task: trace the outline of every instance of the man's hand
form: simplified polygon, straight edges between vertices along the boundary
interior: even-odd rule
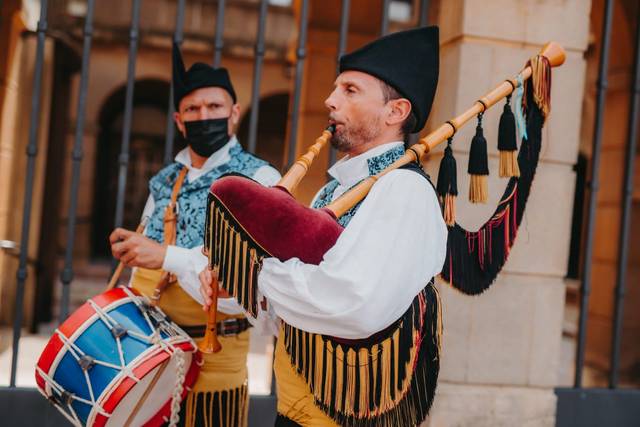
[[[166,247],[140,234],[120,228],[116,228],[111,234],[109,238],[111,246],[111,250],[114,257],[130,267],[141,267],[151,269],[158,269],[162,267],[166,252]]]
[[[218,284],[217,277],[214,273],[215,272],[207,267],[199,273],[200,287],[200,293],[204,301],[203,308],[204,311],[208,311],[212,303],[212,285],[214,281]],[[220,288],[218,290],[218,298],[230,298],[230,296],[224,289]]]

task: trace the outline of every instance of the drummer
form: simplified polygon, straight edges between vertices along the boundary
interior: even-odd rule
[[[274,185],[281,175],[266,162],[244,151],[234,133],[240,117],[240,108],[228,72],[225,68],[215,68],[203,63],[195,63],[186,71],[178,46],[173,46],[173,84],[176,125],[189,145],[177,154],[174,162],[164,168],[149,181],[150,194],[143,215],[150,217],[143,236],[118,227],[110,234],[111,249],[114,257],[131,267],[136,267],[130,285],[157,301],[162,310],[197,341],[204,336],[206,316],[201,307],[192,297],[198,297],[198,274],[208,261],[201,253],[203,242],[205,211],[208,189],[212,182],[224,174],[232,172],[243,174],[265,185]],[[180,417],[182,426],[242,426],[247,424],[248,395],[246,362],[249,345],[249,324],[241,307],[231,298],[221,298],[218,302],[218,335],[223,348],[219,353],[204,355],[204,362],[197,381],[183,403]]]

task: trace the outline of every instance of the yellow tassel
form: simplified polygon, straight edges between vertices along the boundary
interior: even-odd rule
[[[519,167],[517,159],[517,151],[500,151],[499,168],[499,177],[520,177],[520,172]]]
[[[469,196],[469,200],[473,203],[486,203],[488,198],[488,190],[487,175],[471,175],[470,178]]]
[[[444,200],[444,218],[445,222],[448,226],[452,226],[455,224],[456,216],[456,204],[455,206],[456,197],[450,194],[446,194]]]

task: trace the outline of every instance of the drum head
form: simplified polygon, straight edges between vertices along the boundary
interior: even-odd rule
[[[174,390],[176,386],[176,373],[178,369],[178,356],[171,357],[156,366],[150,371],[132,388],[127,393],[116,407],[105,426],[116,427],[128,424],[132,426],[153,425],[159,425],[154,420],[160,421],[165,416],[169,418],[170,412],[159,414],[168,403],[170,409],[171,398],[167,399],[168,392]],[[193,360],[193,353],[183,352],[185,375]]]

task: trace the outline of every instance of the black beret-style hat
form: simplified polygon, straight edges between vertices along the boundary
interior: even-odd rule
[[[409,100],[412,106],[412,110],[416,117],[417,122],[413,132],[418,132],[424,127],[430,112],[437,86],[439,71],[439,30],[437,26],[433,26],[393,33],[378,39],[349,54],[342,56],[340,60],[340,72],[352,70],[367,73],[383,81],[392,87],[403,97]]]
[[[236,102],[236,95],[227,70],[224,68],[215,68],[207,64],[199,62],[195,63],[186,71],[179,47],[174,42],[173,47],[173,73],[174,105],[177,112],[180,102],[186,95],[195,90],[205,87],[219,87],[225,89],[230,95],[234,103]]]

